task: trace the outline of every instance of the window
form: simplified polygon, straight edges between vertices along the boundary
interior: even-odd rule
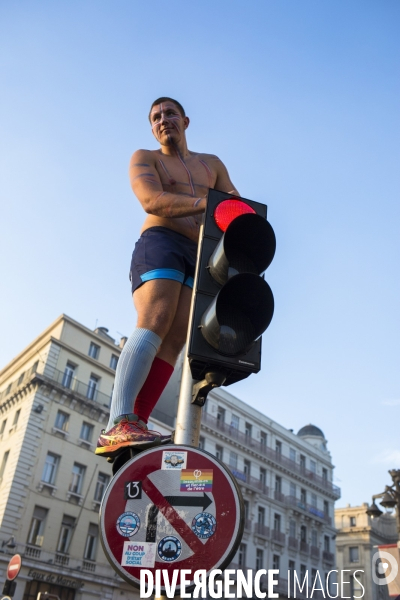
[[[280,476],[276,475],[275,478],[275,491],[279,493],[280,494],[282,490],[282,479]]]
[[[249,518],[249,512],[250,508],[249,506],[249,502],[248,500],[244,500],[244,514],[245,520],[248,520]]]
[[[229,462],[229,466],[235,469],[237,469],[238,457],[237,453],[233,452],[235,451],[230,451]]]
[[[306,467],[306,459],[305,455],[300,455],[300,469],[304,471]]]
[[[281,442],[277,440],[275,444],[275,450],[277,454],[281,455],[282,451],[282,444]]]
[[[202,436],[200,436],[199,439],[199,444],[198,446],[199,448],[204,450],[205,448],[205,438]]]
[[[62,523],[61,526],[59,539],[57,547],[57,551],[65,554],[68,553],[70,543],[72,535],[73,529],[75,526],[75,518],[67,515],[63,515]]]
[[[96,398],[98,387],[98,383],[100,378],[94,375],[91,375],[89,380],[86,397],[91,400],[96,400]]]
[[[322,477],[325,482],[329,481],[328,480],[328,472],[326,468],[322,468]]]
[[[307,529],[305,525],[302,525],[300,528],[300,541],[303,542],[307,542]]]
[[[359,548],[357,547],[349,547],[349,554],[350,562],[354,563],[359,562]]]
[[[28,535],[27,542],[29,544],[41,547],[43,543],[44,536],[45,522],[47,517],[48,509],[37,506],[35,506],[31,523]]]
[[[222,461],[223,459],[223,447],[218,445],[216,445],[215,450],[215,454],[216,458]]]
[[[329,502],[325,500],[324,501],[324,514],[325,516],[329,516]]]
[[[7,421],[7,419],[4,419],[2,422],[0,429],[0,435],[4,433]]]
[[[293,589],[295,589],[295,581],[294,577],[295,567],[295,561],[291,560],[289,560],[288,564],[289,574],[289,578],[290,584]]]
[[[246,422],[245,425],[245,433],[246,437],[251,438],[252,434],[252,425],[250,423]]]
[[[292,448],[290,448],[289,451],[289,457],[291,461],[295,462],[296,460],[296,450]]]
[[[251,471],[251,463],[250,461],[245,459],[244,462],[244,473],[246,477],[247,481],[249,480]]]
[[[306,565],[302,564],[300,566],[300,580],[301,584],[303,583],[305,579],[307,574],[307,570]]]
[[[314,568],[312,568],[311,571],[311,585],[313,585],[315,581],[315,579],[317,576],[317,570]],[[316,584],[317,586],[317,581]]]
[[[18,379],[18,381],[17,385],[20,385],[22,382],[24,378],[25,372],[24,372],[22,373],[21,373]]]
[[[231,427],[234,429],[238,430],[239,428],[239,417],[236,415],[232,414],[231,421]]]
[[[90,424],[86,422],[83,422],[82,425],[80,435],[80,439],[86,441],[90,443],[91,442],[94,428],[93,425]]]
[[[75,371],[76,366],[70,363],[67,363],[67,364],[64,371],[62,382],[62,386],[69,389],[71,386],[73,379]]]
[[[316,462],[314,460],[310,460],[310,469],[312,473],[316,473]]]
[[[12,383],[10,383],[7,387],[5,395],[7,396],[10,392],[12,387]]]
[[[364,594],[365,590],[364,591],[361,581],[362,583],[362,572],[358,570],[357,573],[352,576],[350,581],[351,585],[351,589],[350,593],[352,598],[362,598]]]
[[[280,556],[275,554],[273,556],[273,569],[275,569],[279,570],[280,568]]]
[[[292,482],[290,482],[290,496],[294,498],[296,498],[296,484],[295,484]]]
[[[354,516],[350,516],[350,527],[355,527],[356,525],[356,517]]]
[[[330,540],[329,536],[325,535],[324,538],[324,551],[326,552],[330,552]]]
[[[38,367],[39,361],[36,361],[33,365],[31,369],[31,373],[36,373]]]
[[[292,538],[296,538],[296,523],[294,520],[290,520],[289,525],[289,536]]]
[[[265,508],[260,506],[258,508],[258,514],[257,521],[259,525],[264,525],[265,523]]]
[[[97,345],[91,341],[88,354],[91,358],[98,359],[100,351],[100,346]]]
[[[239,547],[238,560],[239,566],[241,567],[245,567],[246,565],[246,552],[247,548],[246,544],[242,543],[241,543]]]
[[[69,414],[62,411],[58,411],[57,414],[54,427],[62,431],[66,432],[68,431],[69,419],[70,415]]]
[[[316,508],[317,508],[317,495],[315,493],[311,493],[311,507]]]
[[[260,467],[260,473],[259,480],[260,478],[260,482],[264,487],[266,484],[266,477],[267,479],[266,469],[262,467]]]
[[[318,533],[316,529],[312,529],[311,534],[311,542],[312,546],[318,547]]]
[[[42,481],[51,485],[55,485],[56,476],[60,458],[58,455],[48,452],[45,463],[42,476]]]
[[[281,515],[280,515],[276,513],[274,515],[274,530],[277,531],[281,531]]]
[[[217,408],[217,421],[222,424],[223,423],[225,422],[225,409],[219,406]]]
[[[72,471],[72,477],[71,482],[69,487],[69,491],[74,494],[81,494],[86,467],[77,463],[74,463]]]
[[[101,502],[102,499],[106,488],[110,480],[110,476],[101,472],[99,472],[95,491],[94,500],[97,502]]]
[[[265,447],[267,446],[267,433],[263,431],[261,431],[260,434],[260,444]]]
[[[0,480],[3,477],[6,467],[9,456],[10,451],[6,451],[3,455],[3,457],[0,468]]]
[[[305,489],[303,488],[301,488],[300,495],[300,500],[303,505],[306,505],[307,501],[307,493]]]
[[[98,525],[96,524],[90,523],[84,552],[84,559],[94,561],[96,557],[96,553],[98,537]]]
[[[114,370],[115,370],[117,366],[119,356],[113,354],[111,355],[110,364],[110,368]]]
[[[15,428],[17,424],[20,416],[21,410],[22,409],[18,409],[15,414],[14,416],[13,425]]]
[[[263,568],[264,560],[264,553],[262,549],[257,548],[256,553],[256,569],[257,571],[262,569]]]

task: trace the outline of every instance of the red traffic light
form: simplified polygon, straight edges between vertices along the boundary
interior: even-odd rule
[[[219,229],[225,232],[227,228],[234,219],[240,215],[252,213],[256,215],[256,211],[246,203],[237,199],[227,199],[218,204],[214,212],[214,219]]]

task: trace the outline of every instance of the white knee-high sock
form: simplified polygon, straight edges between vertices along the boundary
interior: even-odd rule
[[[132,413],[134,402],[146,379],[155,356],[162,342],[161,338],[156,334],[148,329],[136,328],[125,344],[120,356],[117,367],[110,411],[110,417],[106,432],[114,426],[114,420],[120,415]]]

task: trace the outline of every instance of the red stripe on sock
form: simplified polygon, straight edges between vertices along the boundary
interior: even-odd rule
[[[149,417],[168,382],[175,368],[165,361],[157,357],[155,357],[146,380],[137,396],[134,406],[133,412],[139,417],[139,419],[147,423]]]

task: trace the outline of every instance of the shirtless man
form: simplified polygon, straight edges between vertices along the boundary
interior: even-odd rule
[[[147,429],[147,421],[171,375],[178,356],[186,339],[201,216],[205,209],[208,189],[212,188],[239,195],[234,187],[224,164],[214,155],[188,151],[186,136],[189,120],[179,102],[162,96],[152,104],[149,116],[152,131],[161,148],[157,150],[137,150],[132,157],[129,170],[132,189],[147,215],[133,253],[130,276],[134,303],[138,316],[136,328],[124,346],[118,363],[108,426],[101,433],[95,453],[104,456],[116,456],[126,445],[142,449],[167,441],[169,437]]]

